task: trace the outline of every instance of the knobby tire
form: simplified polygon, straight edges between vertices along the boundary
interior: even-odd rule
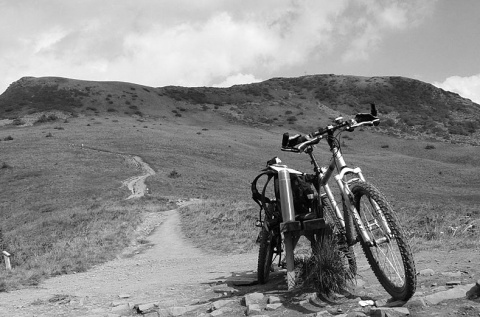
[[[385,243],[375,244],[372,247],[366,244],[360,234],[358,235],[361,243],[362,248],[371,267],[379,282],[390,295],[396,300],[407,301],[413,296],[416,288],[416,272],[412,252],[405,238],[403,231],[399,226],[392,208],[383,195],[371,184],[361,181],[355,181],[349,186],[354,196],[355,206],[372,241],[384,236],[383,229],[379,224],[384,218],[391,232],[391,239]],[[377,204],[383,214],[383,218],[376,211],[373,201]],[[358,234],[360,232],[357,225]]]
[[[263,227],[260,236],[260,246],[259,251],[257,273],[258,281],[260,284],[264,284],[268,282],[271,269],[274,252],[275,244],[274,237],[272,232]]]

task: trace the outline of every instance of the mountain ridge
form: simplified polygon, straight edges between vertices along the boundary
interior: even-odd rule
[[[368,110],[370,102],[376,104],[382,118],[382,130],[398,137],[420,137],[473,144],[477,145],[480,127],[480,105],[458,95],[418,80],[397,76],[371,77],[326,74],[286,78],[277,77],[258,83],[236,85],[227,88],[166,86],[162,87],[152,87],[125,82],[103,81],[88,81],[57,77],[24,77],[10,85],[0,97],[0,119],[18,119],[25,115],[40,111],[57,110],[66,112],[72,115],[109,113],[113,115],[163,118],[167,120],[189,120],[201,118],[214,121],[221,117],[229,121],[244,124],[266,126],[278,126],[287,125],[304,132],[329,123],[334,117],[350,115]]]

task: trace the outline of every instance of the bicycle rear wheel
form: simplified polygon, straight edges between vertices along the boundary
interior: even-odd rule
[[[278,236],[274,235],[272,231],[267,230],[266,228],[262,228],[259,239],[260,244],[258,260],[257,273],[258,282],[261,284],[264,284],[268,282],[271,270],[272,270],[272,263],[275,252],[275,248],[278,247]]]
[[[371,241],[373,245],[368,245],[359,234],[361,242],[362,248],[372,269],[380,283],[393,299],[398,300],[406,301],[412,297],[416,288],[416,272],[412,253],[409,246],[406,241],[402,230],[399,226],[392,208],[383,195],[372,185],[362,181],[353,181],[350,188],[354,196],[355,206]]]

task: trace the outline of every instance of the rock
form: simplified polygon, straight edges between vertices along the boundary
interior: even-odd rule
[[[213,311],[208,315],[213,316],[218,316],[223,314],[224,312],[221,310],[215,310]]]
[[[243,301],[245,305],[247,307],[252,304],[266,304],[265,297],[263,293],[262,293],[254,292],[256,293],[251,293],[247,294],[243,297]]]
[[[360,306],[364,307],[367,306],[372,306],[376,303],[372,300],[362,300],[358,302]]]
[[[214,293],[218,293],[228,295],[232,295],[237,292],[239,291],[234,288],[230,287],[226,284],[222,284],[212,288]]]
[[[445,276],[452,277],[461,277],[462,273],[459,271],[455,272],[442,272],[441,274]]]
[[[260,314],[262,309],[261,308],[259,304],[251,304],[247,305],[247,310],[246,314],[247,316],[256,315]]]
[[[112,308],[111,312],[121,316],[126,316],[131,315],[132,311],[131,307],[126,303],[115,306],[115,307]]]
[[[372,308],[370,314],[371,317],[401,317],[410,315],[408,308],[402,307],[391,307],[393,308],[386,307],[382,307],[380,308]]]
[[[446,285],[449,286],[460,285],[461,283],[461,281],[456,280],[454,281],[450,281],[446,282]]]
[[[144,314],[155,310],[158,308],[158,304],[156,303],[146,303],[148,304],[144,304],[136,305],[136,309],[138,313],[140,313]]]
[[[275,303],[273,304],[267,304],[266,306],[266,310],[271,311],[275,310],[279,308],[284,304],[280,303]]]
[[[159,314],[156,312],[149,312],[151,313],[143,314],[142,317],[159,317]]]
[[[433,269],[424,269],[419,272],[419,275],[424,276],[433,276],[435,273]]]
[[[130,298],[132,296],[129,294],[121,294],[117,296],[122,299]]]
[[[267,300],[268,305],[269,304],[272,304],[281,303],[281,299],[279,297],[275,296],[269,296]]]
[[[479,297],[480,297],[480,287],[478,283],[478,281],[471,289],[467,291],[466,295],[467,299],[475,299]]]
[[[321,311],[316,313],[314,316],[317,317],[325,317],[332,316],[332,314],[326,310],[325,311]]]
[[[213,302],[212,307],[213,310],[217,310],[229,304],[234,302],[234,300],[220,300]]]
[[[191,311],[187,308],[189,307],[171,307],[166,310],[169,312],[170,316],[181,316],[185,314],[186,312]]]
[[[410,309],[415,308],[423,308],[427,306],[425,302],[424,298],[415,296],[409,300],[404,306]]]
[[[475,284],[471,284],[467,285],[461,285],[448,290],[429,295],[425,297],[425,301],[429,304],[435,305],[439,303],[444,300],[462,298],[466,296],[467,290],[471,289],[474,285]]]
[[[350,312],[347,315],[347,317],[366,317],[367,315],[362,312],[354,311]]]

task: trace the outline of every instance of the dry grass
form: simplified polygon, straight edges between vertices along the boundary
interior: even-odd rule
[[[1,142],[2,156],[0,203],[0,219],[7,250],[13,253],[16,271],[8,274],[0,269],[0,289],[36,284],[46,276],[84,270],[94,264],[110,259],[127,244],[132,230],[138,225],[145,210],[158,209],[166,205],[162,197],[203,198],[206,202],[182,210],[183,231],[194,243],[210,251],[233,252],[252,250],[258,230],[254,225],[259,210],[251,200],[250,183],[269,159],[277,155],[289,166],[305,171],[312,171],[306,155],[279,152],[282,133],[290,130],[286,128],[261,129],[233,124],[206,111],[194,112],[189,108],[180,118],[145,116],[141,124],[135,118],[119,116],[112,120],[92,115],[70,119],[57,130],[58,123],[45,123],[28,127],[0,127],[0,140],[11,135],[13,140]],[[447,144],[435,144],[435,149],[425,150],[426,143],[409,140],[400,140],[373,133],[359,131],[351,134],[344,154],[348,164],[361,166],[367,178],[380,188],[394,204],[400,219],[415,220],[410,237],[422,248],[440,245],[444,248],[478,246],[478,227],[464,232],[463,216],[469,214],[472,221],[480,218],[478,213],[480,166],[476,148]],[[158,172],[146,181],[152,196],[128,203],[122,200],[128,196],[126,188],[121,186],[121,181],[140,173],[115,152],[139,155]],[[330,156],[326,144],[320,144],[316,152],[319,159],[325,163]],[[101,152],[82,149],[81,144],[111,152]],[[101,123],[88,126],[92,118]],[[175,170],[181,177],[168,177]],[[424,234],[429,230],[434,233],[430,238]],[[462,228],[450,232],[449,226]],[[53,137],[45,138],[52,131]]]
[[[183,233],[200,247],[211,252],[216,252],[225,253],[250,251],[255,245],[255,240],[259,230],[254,226],[257,218],[257,210],[252,204],[241,201],[215,200],[205,200],[200,203],[188,206],[180,209],[182,217],[182,227]]]

